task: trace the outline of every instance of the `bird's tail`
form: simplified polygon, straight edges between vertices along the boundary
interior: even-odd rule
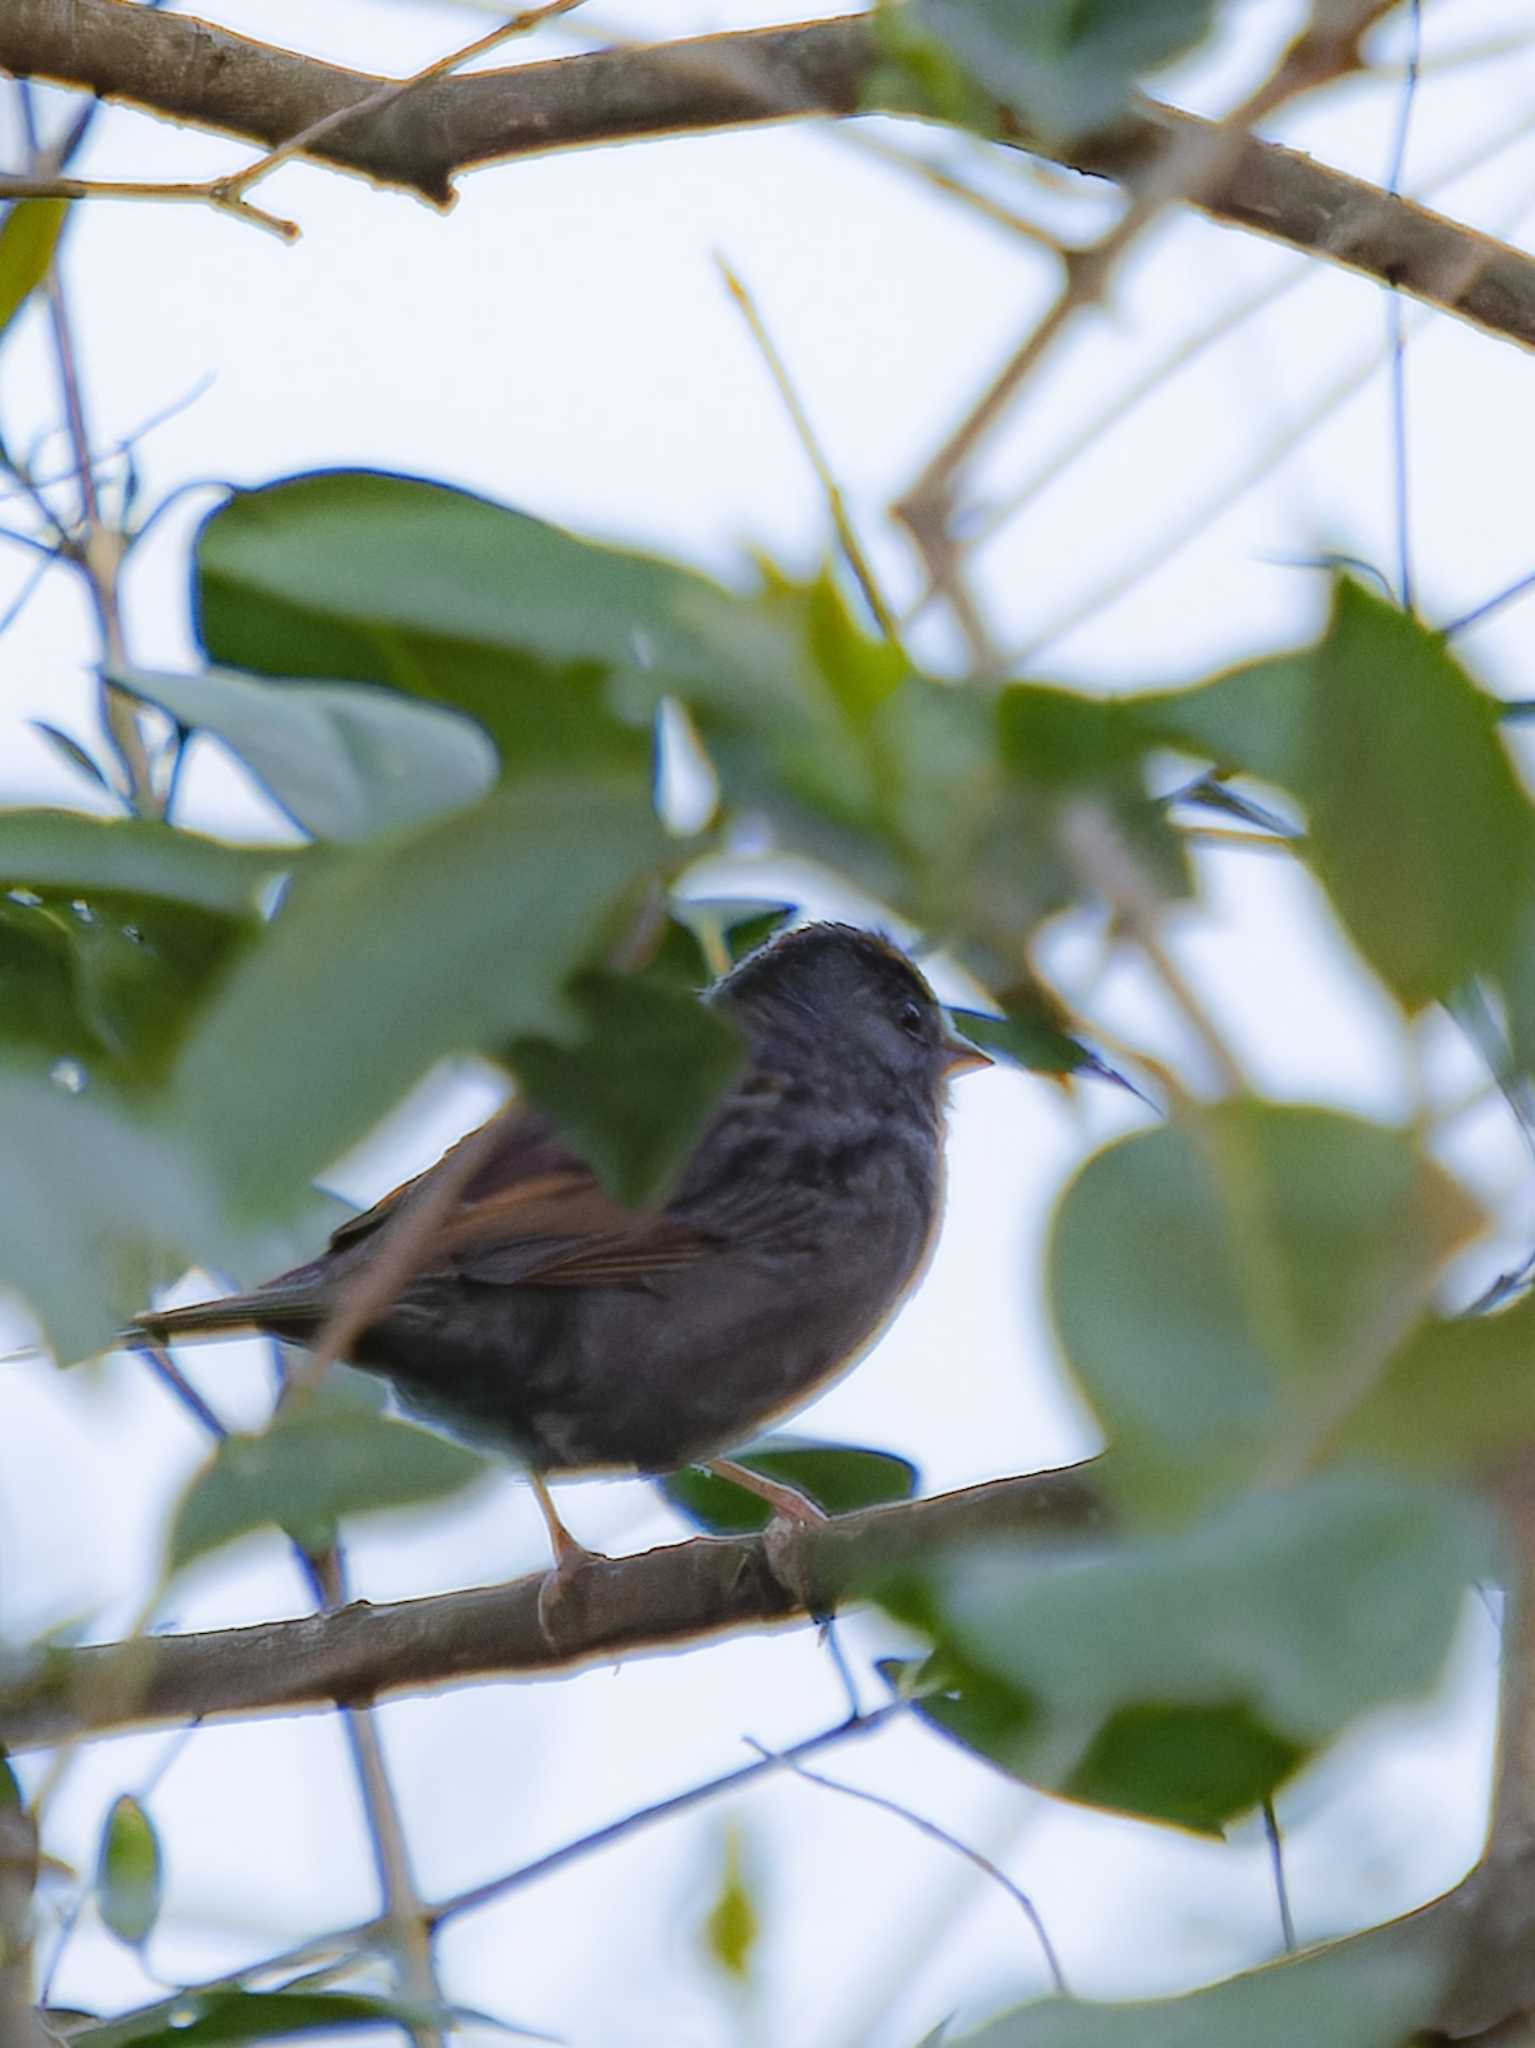
[[[299,1339],[314,1332],[323,1318],[325,1306],[311,1285],[277,1286],[203,1303],[144,1311],[136,1317],[128,1335],[142,1334],[161,1342],[193,1337],[226,1335],[242,1331],[260,1331]]]

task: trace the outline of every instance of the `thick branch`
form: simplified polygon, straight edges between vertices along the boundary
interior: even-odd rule
[[[1085,1466],[984,1484],[927,1500],[840,1517],[797,1538],[791,1568],[780,1576],[764,1538],[694,1540],[584,1567],[540,1615],[541,1574],[499,1586],[386,1605],[359,1602],[327,1614],[242,1628],[49,1653],[33,1673],[0,1694],[0,1751],[47,1745],[75,1736],[226,1714],[245,1715],[367,1701],[386,1694],[493,1676],[544,1677],[632,1655],[680,1649],[729,1632],[789,1622],[824,1607],[876,1570],[935,1543],[1010,1533],[1049,1538],[1105,1526],[1108,1517]]]
[[[477,166],[560,149],[858,111],[876,60],[866,18],[856,17],[603,52],[424,83],[380,111],[331,130],[307,152],[320,160],[449,206],[455,174]],[[203,21],[111,0],[7,0],[0,7],[0,69],[74,85],[141,108],[271,146],[377,90],[380,80],[229,33]],[[1238,150],[1197,204],[1208,214],[1386,283],[1524,347],[1535,347],[1535,262],[1522,252],[1280,146],[1253,138]],[[1175,130],[1210,125],[1172,109],[1144,102],[1108,135],[1081,146],[1069,159],[1075,167],[1119,180],[1137,173]],[[1019,132],[1019,147],[1044,148]]]

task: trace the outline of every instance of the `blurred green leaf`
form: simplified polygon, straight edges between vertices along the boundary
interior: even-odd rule
[[[703,1925],[704,1951],[728,1975],[742,1985],[749,1980],[760,1931],[759,1917],[745,1864],[742,1833],[740,1826],[728,1822],[723,1833],[723,1861],[717,1892]]]
[[[69,2036],[73,2048],[234,2048],[234,2044],[287,2039],[324,2031],[378,2030],[382,2024],[411,2030],[441,2029],[445,2014],[390,1997],[361,1993],[297,1990],[265,1993],[234,1991],[187,1994],[177,2002],[175,2018],[168,2023],[163,2013],[144,2020],[109,2020]]]
[[[1206,1708],[1147,1704],[1124,1707],[1105,1721],[1061,1790],[1067,1796],[1091,1805],[1123,1808],[1129,1790],[1136,1810],[1196,1832],[1216,1833],[1231,1816],[1252,1810],[1299,1767],[1308,1753],[1301,1743],[1275,1734],[1243,1703]]]
[[[261,680],[215,667],[196,675],[139,670],[114,673],[113,681],[171,714],[184,727],[210,733],[230,747],[296,823],[318,838],[342,841],[365,839],[468,804],[486,792],[498,777],[497,751],[479,726],[460,715],[387,689],[340,684]]]
[[[115,1800],[109,1812],[98,1853],[95,1892],[99,1915],[112,1934],[127,1946],[140,1947],[148,1940],[159,1916],[163,1885],[162,1856],[157,1832],[148,1814],[136,1799],[124,1793]]]
[[[733,1461],[802,1493],[827,1514],[841,1514],[913,1497],[918,1483],[918,1469],[907,1460],[893,1453],[782,1433],[763,1438],[732,1455]],[[755,1532],[767,1526],[772,1514],[765,1500],[698,1468],[683,1468],[659,1481],[666,1498],[695,1524],[710,1534],[732,1535]]]
[[[1248,1483],[1263,1469],[1321,1448],[1426,1305],[1442,1265],[1480,1225],[1480,1214],[1459,1186],[1418,1151],[1407,1134],[1322,1110],[1233,1101],[1111,1144],[1088,1161],[1061,1195],[1047,1256],[1052,1309],[1067,1359],[1098,1414],[1112,1446],[1103,1481],[1142,1510],[1181,1515]]]
[[[1191,692],[1138,699],[1126,709],[1149,736],[1200,747],[1220,766],[1243,769],[1292,790],[1308,811],[1307,855],[1364,957],[1410,1011],[1449,996],[1476,971],[1502,972],[1527,913],[1535,871],[1535,819],[1498,731],[1499,702],[1475,685],[1435,633],[1353,582],[1341,581],[1327,630],[1314,648],[1245,667]]]
[[[744,1057],[741,1037],[728,1018],[656,974],[618,974],[594,968],[569,982],[569,1003],[582,1019],[583,1035],[569,1046],[539,1036],[517,1039],[506,1053],[530,1101],[551,1116],[617,1200],[638,1208],[660,1197],[667,1189]]]
[[[259,904],[287,865],[284,854],[247,852],[148,822],[95,820],[65,812],[0,811],[0,1056],[37,1072],[57,1069],[76,1084],[105,1075],[122,1086],[162,1079],[197,1007],[260,928]]]
[[[649,873],[660,845],[645,783],[638,778],[511,783],[472,807],[407,833],[332,855],[298,878],[269,936],[226,979],[187,1044],[172,1086],[183,1124],[214,1163],[232,1207],[250,1215],[296,1199],[311,1177],[363,1134],[439,1057],[527,1036],[569,1034],[581,1021],[563,994],[567,979],[588,961],[623,893]]]
[[[1441,1673],[1467,1585],[1495,1565],[1492,1519],[1475,1500],[1369,1470],[1328,1472],[1289,1491],[1252,1494],[1179,1533],[1084,1545],[963,1547],[906,1570],[875,1596],[908,1624],[920,1619],[936,1641],[922,1714],[1013,1773],[1048,1790],[1152,1819],[1208,1829],[1252,1807],[1308,1755],[1376,1705],[1425,1692]]]
[[[302,848],[240,848],[150,820],[94,818],[70,811],[0,808],[0,888],[67,892],[89,898],[97,892],[156,896],[189,906],[245,918],[256,912],[275,880],[304,859]]]
[[[258,922],[160,898],[104,891],[68,898],[25,889],[0,895],[0,1047],[13,1062],[33,1053],[44,1070],[69,1075],[76,1086],[104,1073],[123,1086],[162,1079],[201,1001],[259,929]]]
[[[1302,2048],[1395,2048],[1429,2021],[1451,1963],[1446,1937],[1414,1921],[1288,1958],[1173,1999],[1097,2004],[1071,1999],[1050,1999],[1014,2010],[956,2042],[955,2048]]]
[[[70,203],[62,198],[19,199],[10,205],[0,225],[0,340],[32,292],[46,279]]]
[[[166,1557],[170,1572],[257,1529],[276,1526],[311,1547],[326,1540],[340,1517],[433,1501],[459,1491],[483,1475],[488,1462],[473,1451],[434,1432],[386,1415],[327,1383],[282,1411],[261,1435],[233,1434],[222,1440],[184,1493],[174,1517]]]
[[[125,1108],[107,1089],[90,1086],[77,1096],[48,1078],[0,1066],[0,1253],[0,1281],[25,1299],[61,1360],[91,1355],[109,1343],[154,1276],[163,1283],[186,1265],[205,1214],[188,1160],[179,1146],[159,1133],[141,1113]]]
[[[1014,1013],[1000,1015],[949,1006],[949,1015],[963,1036],[979,1047],[1029,1071],[1060,1076],[1084,1073],[1115,1075],[1089,1047],[1044,1014],[1028,1015]]]
[[[1473,1471],[1491,1457],[1514,1457],[1535,1435],[1535,1296],[1528,1294],[1496,1314],[1428,1320],[1413,1333],[1345,1424],[1338,1439],[1341,1452],[1387,1459],[1429,1472]]]
[[[1035,135],[1064,139],[1107,127],[1124,108],[1140,75],[1188,52],[1209,32],[1214,14],[1214,0],[912,0],[908,11],[915,27],[935,37],[990,95],[1006,102]]]
[[[117,803],[122,801],[101,764],[72,735],[48,721],[36,718],[25,721],[30,729],[38,733],[66,764]]]
[[[1099,808],[1148,883],[1166,897],[1185,897],[1192,889],[1187,852],[1161,805],[1148,797],[1144,763],[1148,744],[1133,707],[1119,700],[1088,696],[1052,686],[1018,682],[999,692],[996,711],[1001,757],[1013,788],[1026,803],[1035,841],[1032,857],[1041,872],[1059,875],[1054,891],[1062,901],[1081,892],[1080,879],[1064,866],[1058,847],[1058,828],[1062,817],[1086,803]]]
[[[679,897],[672,902],[672,917],[697,936],[706,977],[712,978],[707,965],[711,959],[718,962],[719,972],[736,963],[778,931],[797,914],[798,905],[777,900]]]
[[[357,470],[307,475],[236,493],[205,522],[196,541],[196,599],[200,634],[212,660],[273,676],[379,683],[468,712],[496,738],[508,776],[552,766],[646,759],[649,718],[659,697],[693,682],[713,686],[750,630],[748,608],[703,577],[651,557],[582,541],[549,524],[471,494],[415,478]],[[621,715],[607,685],[615,673],[639,677],[646,686]]]

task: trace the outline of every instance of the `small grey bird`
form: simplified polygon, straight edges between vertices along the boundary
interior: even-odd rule
[[[351,1362],[389,1378],[408,1407],[474,1443],[509,1451],[535,1475],[614,1470],[655,1474],[717,1459],[817,1393],[864,1354],[924,1270],[942,1207],[945,1083],[989,1058],[957,1036],[922,974],[884,939],[845,924],[817,923],[785,933],[754,952],[704,996],[741,1029],[748,1059],[711,1117],[664,1206],[641,1212],[618,1205],[540,1113],[513,1111],[447,1214],[430,1232],[398,1297],[350,1346]],[[245,1295],[142,1315],[138,1327],[159,1340],[253,1328],[299,1342],[314,1338],[352,1276],[376,1256],[382,1226],[421,1197],[452,1153],[336,1231],[325,1254]]]

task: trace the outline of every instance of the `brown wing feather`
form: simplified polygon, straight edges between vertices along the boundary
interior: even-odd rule
[[[698,1259],[710,1249],[711,1239],[660,1212],[630,1210],[608,1196],[584,1162],[559,1139],[546,1119],[526,1109],[507,1120],[503,1132],[466,1185],[462,1197],[424,1243],[414,1271],[420,1277],[456,1275],[491,1283],[560,1286],[639,1286],[652,1276]],[[428,1170],[390,1192],[369,1210],[341,1225],[330,1240],[331,1254],[352,1254],[446,1168],[460,1147],[455,1146]]]

